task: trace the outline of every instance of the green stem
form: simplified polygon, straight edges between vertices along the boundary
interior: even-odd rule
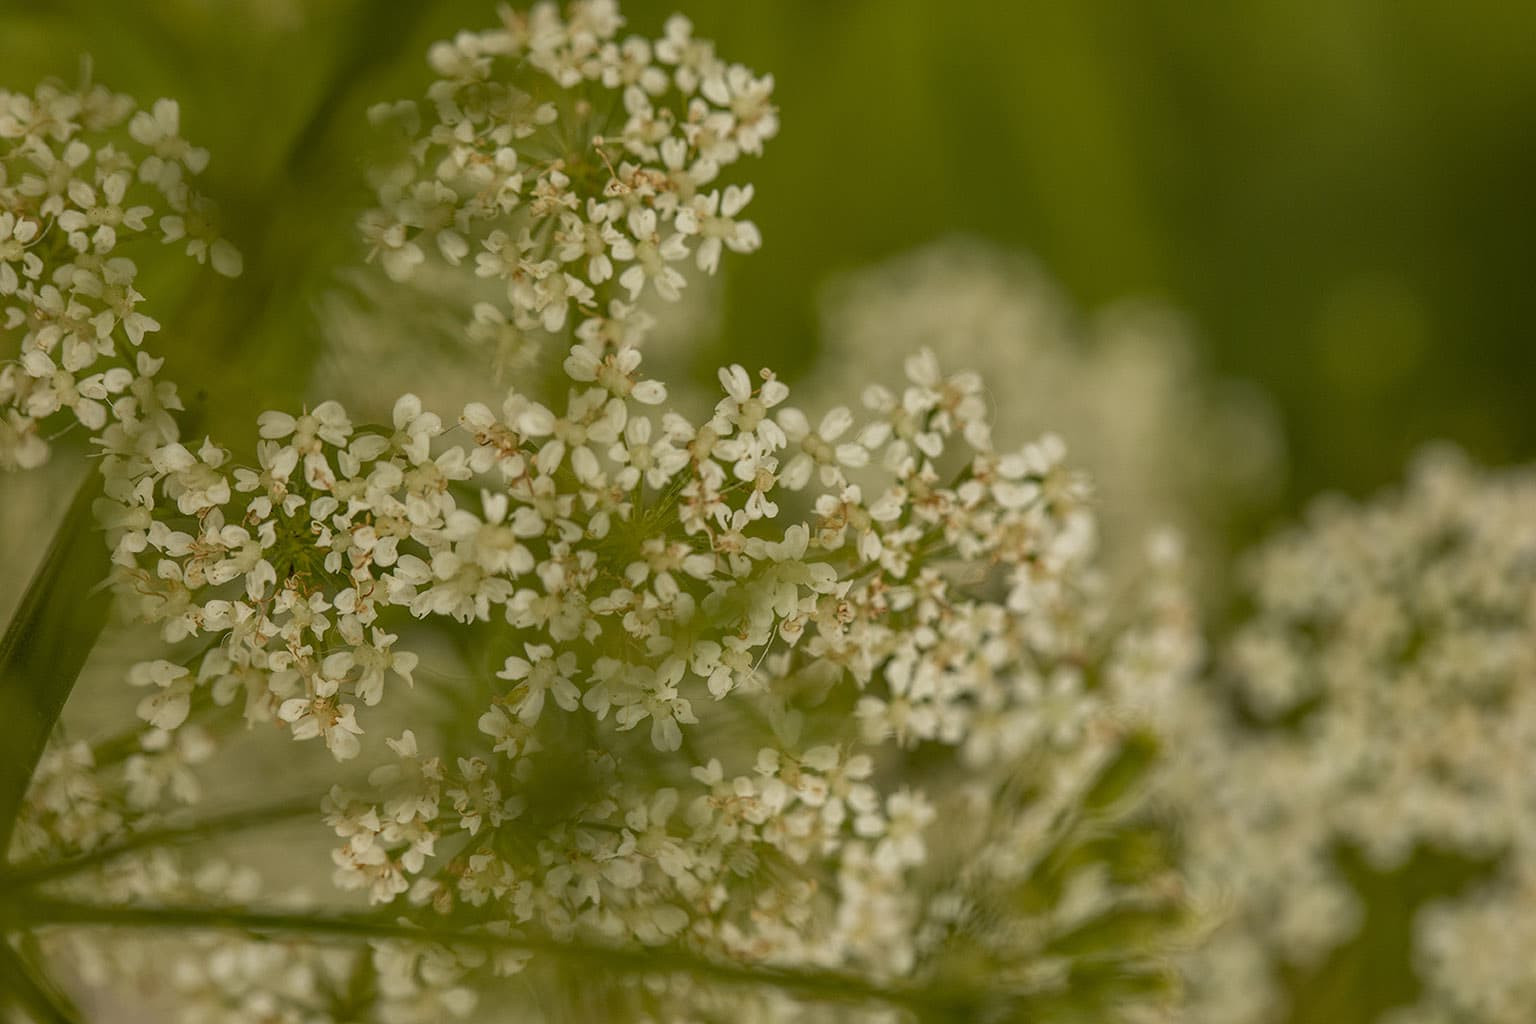
[[[148,830],[130,836],[118,842],[84,853],[52,862],[19,865],[8,871],[0,872],[0,893],[33,887],[54,880],[76,874],[137,851],[158,846],[182,845],[317,813],[319,801],[312,797],[211,816],[191,825]]]
[[[22,957],[8,942],[0,940],[0,1015],[15,1008],[37,1024],[75,1024],[79,1019],[78,1014],[61,993],[39,978]]]
[[[855,1003],[876,1002],[926,1015],[959,1015],[980,1001],[975,993],[950,993],[899,983],[887,984],[836,971],[749,966],[716,960],[675,947],[617,947],[524,936],[502,936],[483,931],[415,926],[390,915],[270,913],[235,907],[107,906],[38,898],[18,900],[15,913],[30,926],[85,926],[166,929],[225,930],[271,935],[291,935],[340,940],[388,940],[500,949],[534,954],[608,973],[644,975],[680,973],[727,984],[774,987],[816,1001]]]

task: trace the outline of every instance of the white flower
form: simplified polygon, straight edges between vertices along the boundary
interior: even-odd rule
[[[664,300],[676,301],[686,283],[684,276],[668,264],[685,259],[689,253],[684,236],[681,232],[660,236],[656,211],[650,208],[635,208],[628,216],[628,229],[635,242],[623,259],[636,261],[619,275],[619,284],[627,289],[630,301],[637,299],[648,282]]]
[[[141,111],[135,114],[129,124],[129,131],[135,140],[153,149],[160,160],[179,160],[194,174],[202,173],[208,162],[208,150],[190,146],[180,135],[180,112],[178,102],[170,99],[161,99],[156,101],[151,111]],[[148,178],[159,177],[154,170],[141,170],[141,174]]]
[[[496,676],[519,683],[504,700],[522,722],[531,725],[538,721],[547,692],[564,711],[576,711],[581,693],[572,681],[577,665],[576,655],[568,651],[556,657],[551,646],[530,644],[524,647],[529,660],[512,656],[507,658],[503,669]]]
[[[809,482],[813,472],[817,473],[821,484],[826,487],[841,487],[847,483],[843,469],[862,468],[869,463],[868,449],[855,442],[836,443],[847,433],[855,421],[848,407],[837,407],[826,413],[814,431],[803,412],[794,408],[783,408],[777,414],[777,420],[789,444],[800,448],[780,474],[780,482],[793,490],[802,490]]]
[[[140,701],[137,710],[137,715],[158,729],[169,731],[177,729],[188,718],[193,679],[187,668],[164,660],[136,663],[128,674],[128,683],[135,686],[154,686],[158,689]]]
[[[424,261],[425,255],[419,245],[409,237],[407,225],[389,221],[376,212],[371,211],[365,215],[359,226],[363,239],[370,245],[369,258],[378,258],[391,280],[404,281],[410,278],[414,269]]]
[[[400,397],[394,405],[392,416],[396,434],[393,442],[416,464],[425,463],[429,458],[431,441],[442,432],[442,421],[436,414],[423,411],[420,399],[411,393]]]
[[[286,700],[279,707],[278,716],[282,721],[290,724],[293,738],[299,741],[323,736],[326,745],[338,762],[357,757],[361,748],[357,737],[363,731],[356,721],[354,705],[338,702],[338,682],[321,677],[315,681],[313,696]]]
[[[689,236],[698,235],[703,239],[698,248],[696,258],[699,269],[713,275],[718,268],[722,246],[739,253],[755,252],[761,245],[761,234],[753,223],[734,219],[753,196],[752,186],[739,187],[731,185],[723,193],[716,191],[697,196],[690,205],[680,209],[677,218],[678,231]]]
[[[42,274],[43,262],[36,254],[27,250],[38,235],[37,221],[21,218],[10,211],[0,212],[0,295],[10,295],[15,293],[23,276],[34,281]]]

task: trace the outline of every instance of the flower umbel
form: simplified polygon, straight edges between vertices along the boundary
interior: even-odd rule
[[[430,261],[467,269],[498,288],[499,325],[523,335],[637,340],[651,322],[636,303],[650,294],[674,302],[686,284],[685,265],[714,274],[724,249],[750,253],[761,244],[758,228],[740,216],[753,195],[751,185],[720,185],[721,174],[744,156],[757,155],[779,127],[771,96],[773,80],[716,57],[712,44],[695,39],[686,17],[671,17],[662,39],[618,35],[624,23],[613,0],[578,0],[563,6],[541,2],[525,13],[502,7],[499,27],[435,43],[428,56],[435,75],[424,105],[405,102],[374,107],[373,118],[401,129],[406,155],[376,172],[379,204],[360,223],[371,255],[396,282],[417,278]],[[484,326],[497,314],[477,309],[474,322]]]
[[[174,100],[161,99],[149,110],[138,110],[133,100],[91,82],[87,69],[78,87],[46,82],[29,95],[0,90],[0,470],[35,467],[49,458],[49,438],[66,412],[93,437],[101,434],[111,419],[135,419],[137,377],[149,376],[133,353],[160,324],[139,309],[144,297],[135,289],[138,265],[121,251],[138,237],[160,236],[228,277],[241,273],[241,254],[217,234],[210,204],[193,189],[192,180],[208,164],[208,151],[191,146],[179,134],[179,106]]]

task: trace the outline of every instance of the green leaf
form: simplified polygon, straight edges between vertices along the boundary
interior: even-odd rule
[[[66,701],[106,619],[109,600],[101,585],[109,570],[108,551],[94,528],[91,505],[100,492],[99,476],[92,471],[79,488],[43,563],[38,569],[0,643],[0,853],[7,851],[30,779]]]
[[[1102,812],[1112,808],[1134,792],[1154,764],[1158,754],[1158,742],[1151,733],[1139,732],[1127,737],[1119,752],[1101,772],[1085,796],[1083,803],[1086,810]]]
[[[1111,953],[1127,953],[1156,944],[1169,933],[1188,923],[1188,912],[1180,905],[1155,905],[1151,906],[1119,906],[1090,919],[1052,940],[1047,947],[1049,953],[1065,956],[1083,956]]]
[[[7,1020],[31,1021],[35,1024],[73,1024],[81,1018],[66,998],[45,980],[37,976],[21,956],[6,942],[0,940],[0,1016]]]

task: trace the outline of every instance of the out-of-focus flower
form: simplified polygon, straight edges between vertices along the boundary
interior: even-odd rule
[[[918,346],[930,347],[943,361],[972,368],[988,385],[984,395],[1001,429],[1026,435],[1054,431],[1069,439],[1078,462],[1092,474],[1107,555],[1133,567],[1143,538],[1159,526],[1176,526],[1188,537],[1196,563],[1207,570],[1214,554],[1205,547],[1233,511],[1260,503],[1271,494],[1282,472],[1281,440],[1274,415],[1257,391],[1229,382],[1211,382],[1203,376],[1189,328],[1174,311],[1147,303],[1124,302],[1086,319],[1078,317],[1053,282],[1028,257],[975,241],[951,238],[846,276],[828,289],[823,306],[821,358],[806,386],[816,395],[837,396],[862,383],[869,367]]]
[[[1533,912],[1529,879],[1536,863],[1536,809],[1528,783],[1536,741],[1536,477],[1526,470],[1494,473],[1476,469],[1454,450],[1435,450],[1420,458],[1404,489],[1360,506],[1333,498],[1316,504],[1306,525],[1261,547],[1247,566],[1254,613],[1227,644],[1218,679],[1231,685],[1207,706],[1187,702],[1172,724],[1170,793],[1187,820],[1192,882],[1204,897],[1228,904],[1230,924],[1189,960],[1195,1020],[1217,1022],[1279,1020],[1285,1005],[1275,996],[1281,964],[1315,964],[1352,935],[1361,923],[1361,902],[1340,868],[1340,850],[1351,851],[1375,871],[1390,872],[1424,849],[1502,865],[1491,890],[1469,903],[1437,906],[1420,920],[1418,958],[1428,988],[1423,1004],[1402,1020],[1520,1021],[1529,1010],[1530,972],[1522,946],[1508,939]],[[1231,985],[1234,956],[1251,983]]]

